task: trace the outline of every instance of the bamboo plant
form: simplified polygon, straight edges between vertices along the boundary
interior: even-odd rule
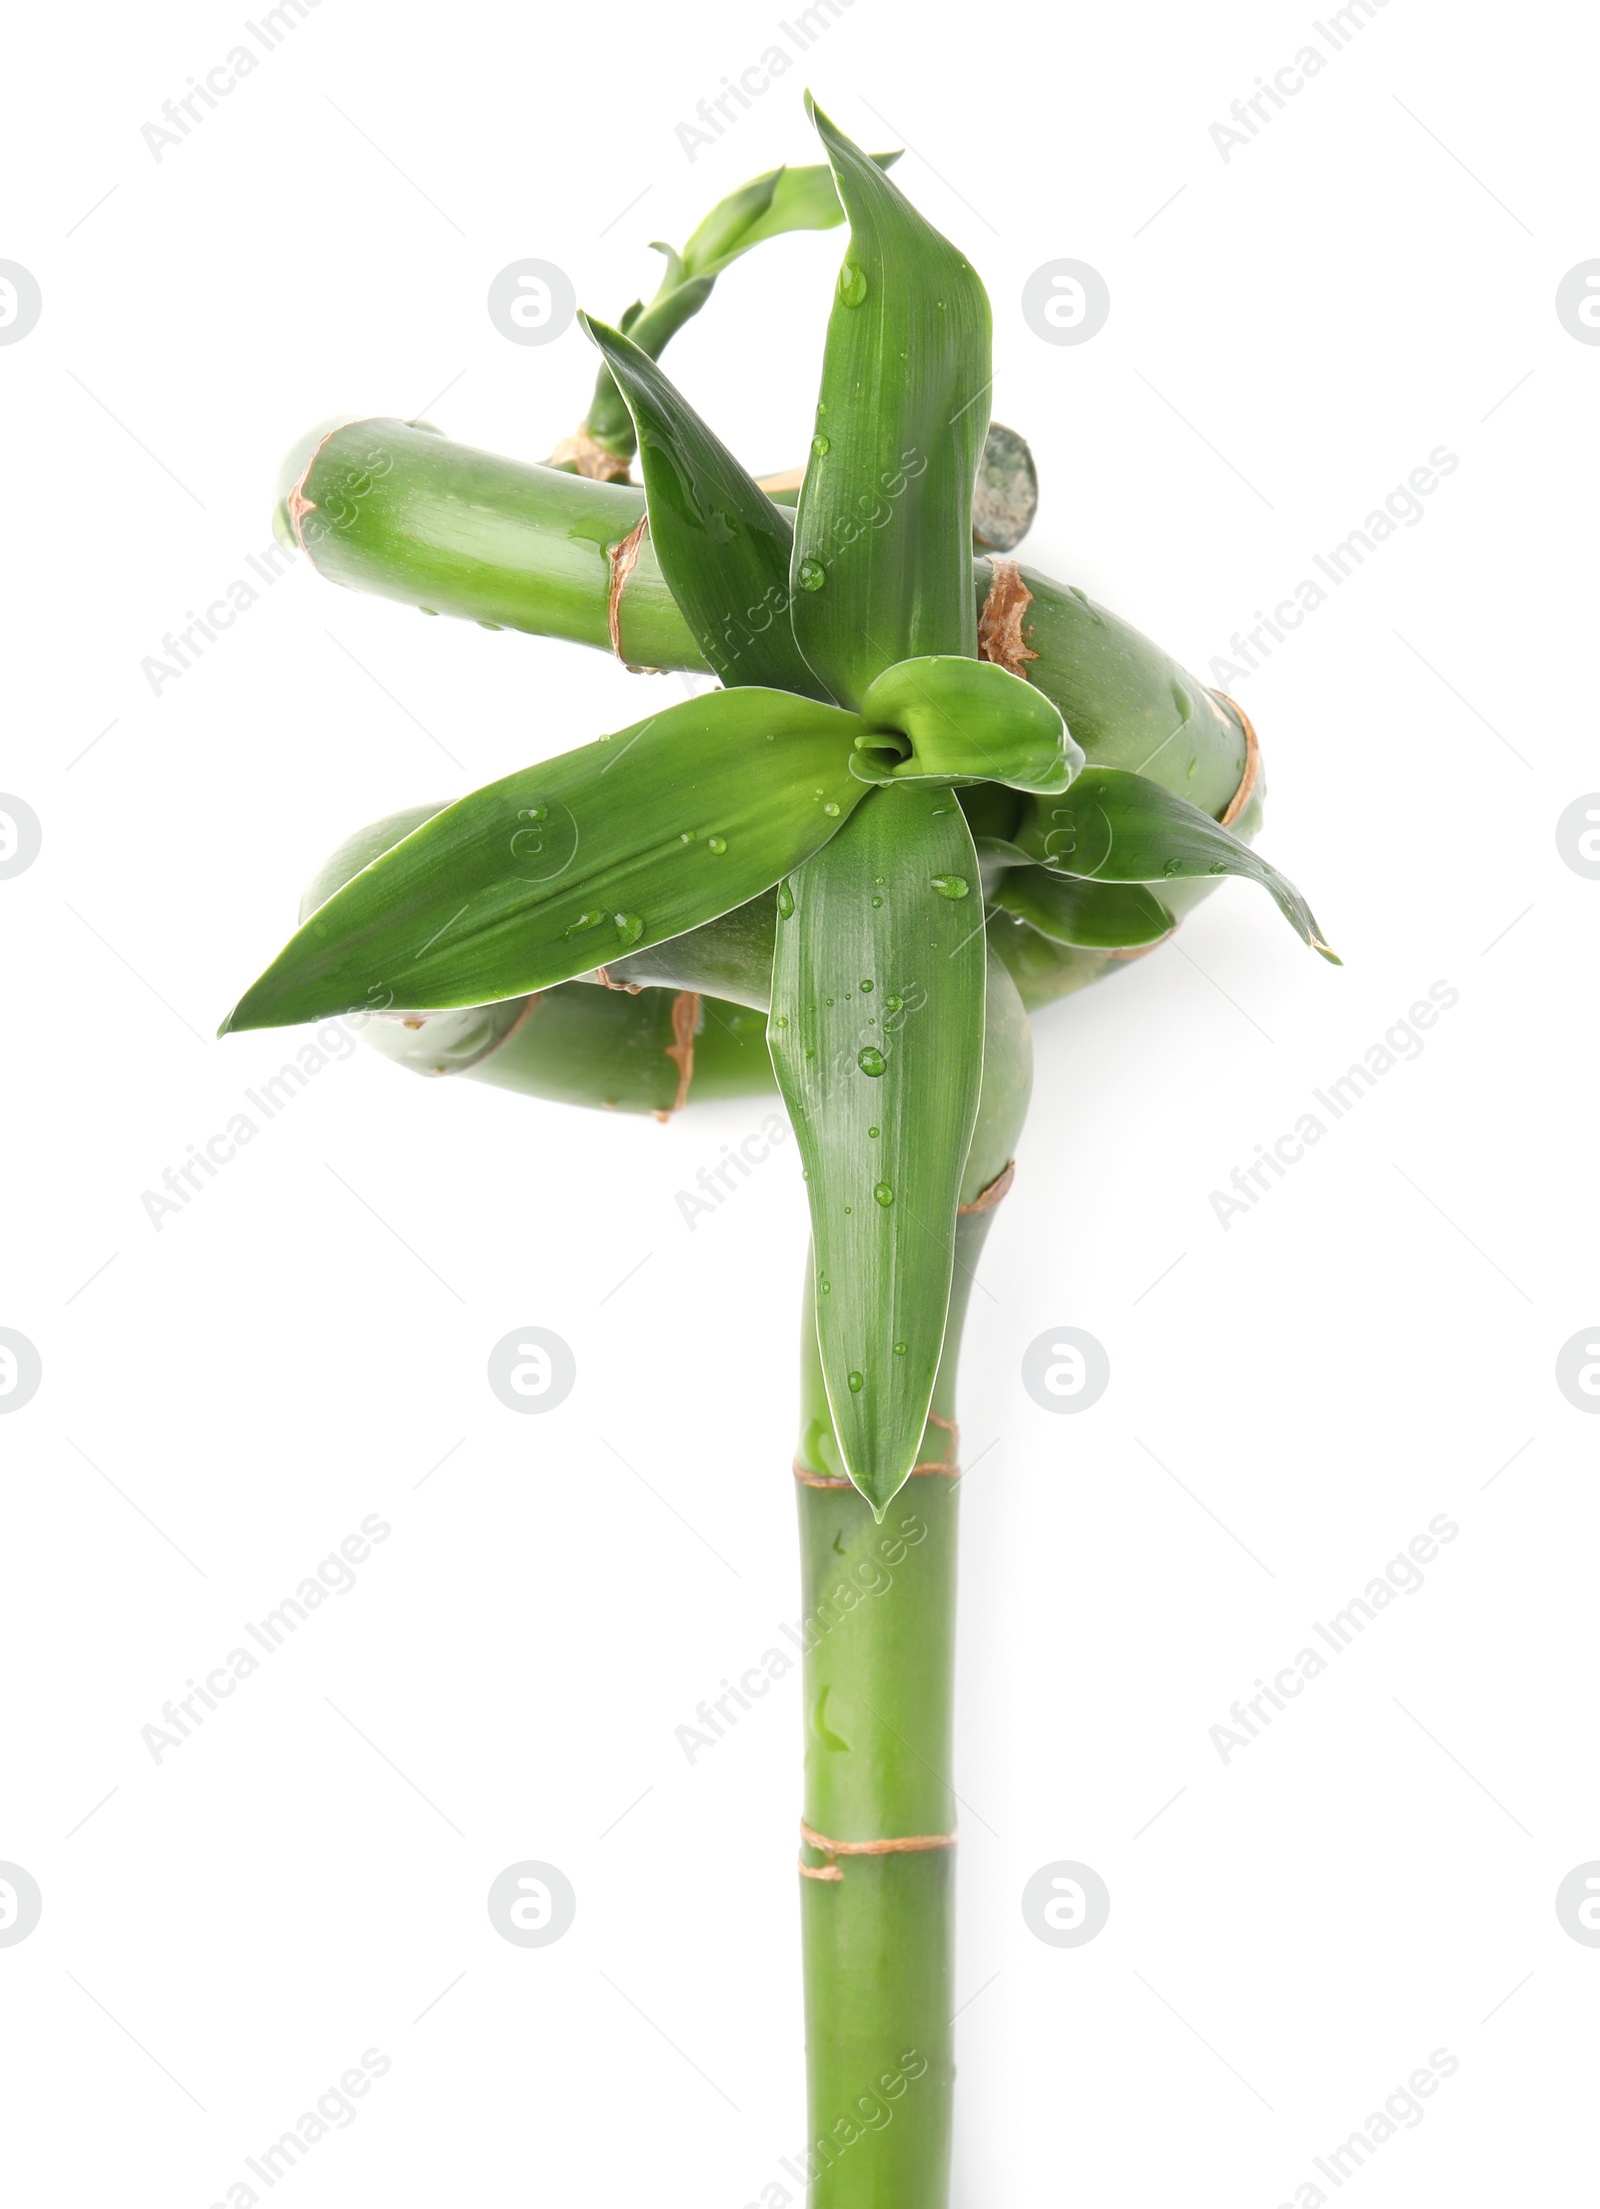
[[[280,522],[328,578],[442,613],[609,649],[631,667],[711,672],[719,685],[448,803],[394,816],[351,839],[310,886],[299,930],[229,1014],[223,1032],[365,1013],[382,1049],[421,1072],[488,1078],[535,1095],[656,1113],[777,1084],[805,1166],[813,1245],[803,1304],[797,1491],[807,1634],[800,1874],[809,2083],[807,2170],[815,2209],[943,2209],[950,2157],[954,1813],[951,1729],[958,1475],[954,1377],[968,1289],[995,1206],[1008,1190],[1031,1082],[1027,1014],[1157,945],[1220,876],[1258,882],[1309,946],[1332,957],[1301,894],[1250,847],[1262,797],[1254,735],[1243,713],[1081,592],[973,548],[973,495],[986,447],[991,312],[979,277],[885,173],[808,102],[829,168],[760,179],[670,259],[665,297],[612,326],[584,317],[602,372],[577,450],[535,467],[457,447],[425,426],[373,419],[317,433],[290,460]],[[850,234],[830,316],[811,446],[793,511],[751,477],[677,391],[654,357],[730,256],[796,213],[822,228],[841,208]],[[843,1602],[890,1563],[887,1600]]]

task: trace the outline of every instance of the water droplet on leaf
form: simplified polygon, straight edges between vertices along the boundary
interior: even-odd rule
[[[831,448],[831,440],[825,435],[819,434],[812,439],[811,451],[818,457],[826,456]]]
[[[894,1203],[894,1193],[892,1187],[884,1182],[880,1182],[875,1185],[873,1194],[879,1205],[887,1208]]]
[[[882,1076],[886,1070],[887,1061],[883,1052],[873,1046],[865,1046],[858,1054],[858,1065],[861,1071],[872,1077]]]
[[[637,942],[644,930],[645,924],[643,918],[633,913],[619,912],[612,916],[620,946],[627,946]]]
[[[786,919],[792,916],[795,908],[795,901],[791,884],[786,880],[780,883],[777,894],[777,910],[780,917]]]
[[[865,273],[860,267],[847,262],[841,267],[838,283],[838,296],[842,305],[853,308],[863,303],[867,295],[868,285]]]
[[[849,1389],[853,1393],[860,1393],[864,1386],[864,1375],[858,1371],[851,1371],[847,1377]]]
[[[797,580],[801,588],[811,592],[822,588],[825,580],[825,570],[821,562],[810,558],[801,561],[797,574]]]
[[[715,855],[722,855],[726,852],[728,847],[726,838],[718,835],[713,835],[708,840],[708,849]]]
[[[601,924],[607,916],[604,910],[599,908],[585,910],[563,933],[569,938]]]
[[[964,878],[957,876],[941,876],[932,878],[932,886],[942,895],[953,900],[964,899],[969,893],[969,885]]]
[[[903,1355],[907,1354],[908,1348],[908,1344],[902,1340],[893,1345],[895,1355]]]
[[[825,816],[832,818],[838,817],[840,813],[840,807],[837,802],[829,801],[824,805],[823,809]]]

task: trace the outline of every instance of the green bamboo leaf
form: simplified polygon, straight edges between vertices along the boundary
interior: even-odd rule
[[[795,642],[788,615],[792,520],[771,502],[650,357],[626,337],[587,316],[579,320],[604,357],[629,407],[638,436],[652,542],[671,591],[708,665],[730,686],[764,685],[811,697],[826,697]]]
[[[985,966],[984,917],[973,841],[953,792],[914,785],[878,790],[833,840],[780,886],[770,1039],[780,1087],[794,1123],[807,1176],[816,1260],[816,1315],[823,1372],[844,1464],[879,1516],[917,1459],[946,1329],[960,1184],[977,1112],[983,1053]]]
[[[1041,793],[1061,793],[1084,763],[1084,754],[1068,735],[1059,709],[1039,689],[997,665],[952,655],[908,659],[880,674],[863,695],[859,711],[867,730],[858,740],[854,773],[875,782],[980,780]]]
[[[844,218],[828,167],[820,166],[765,172],[719,202],[694,232],[681,254],[670,245],[656,240],[651,248],[664,256],[666,265],[658,289],[648,305],[636,302],[621,326],[651,358],[657,358],[671,338],[707,302],[719,273],[763,240],[792,231],[833,228]],[[629,411],[607,367],[601,367],[585,425],[591,436],[624,458],[633,451]],[[872,157],[885,169],[900,157],[896,152]]]
[[[982,284],[966,260],[809,100],[852,231],[828,328],[815,435],[797,510],[791,618],[804,656],[835,697],[855,705],[876,676],[904,659],[933,654],[977,656],[975,612],[970,585],[972,493],[988,419],[991,314]]]
[[[1036,866],[1009,869],[1000,875],[993,893],[995,903],[1057,943],[1093,949],[1129,948],[1160,942],[1176,925],[1174,916],[1144,884],[1091,882]]]
[[[716,275],[757,244],[778,235],[804,230],[827,230],[845,219],[829,166],[821,165],[779,168],[750,181],[717,205],[692,234],[682,253],[682,265],[691,276]],[[885,171],[900,158],[899,150],[871,157]]]
[[[629,330],[633,340],[653,358],[658,356],[678,330],[704,306],[712,291],[715,278],[710,275],[696,278],[667,277],[656,297],[637,313]],[[659,247],[662,251],[670,253],[671,248]]]
[[[235,1008],[222,1030],[294,1024],[356,1009],[428,1009],[474,1005],[535,991],[707,922],[770,887],[828,840],[868,794],[847,766],[859,722],[837,709],[775,691],[737,690],[686,700],[639,724],[491,784],[437,814],[364,869],[320,906]]]
[[[1164,880],[1233,875],[1262,885],[1303,940],[1333,964],[1342,964],[1325,941],[1307,901],[1286,877],[1196,806],[1135,772],[1112,768],[1087,769],[1062,797],[1034,803],[1031,816],[1015,839],[1036,860],[1066,875],[1105,883],[1158,883]]]

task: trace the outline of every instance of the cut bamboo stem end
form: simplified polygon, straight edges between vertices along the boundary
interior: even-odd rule
[[[1236,718],[1244,733],[1246,748],[1246,757],[1239,785],[1220,820],[1220,826],[1230,827],[1243,813],[1255,791],[1260,771],[1260,747],[1254,726],[1242,707],[1230,697],[1218,690],[1210,694],[1222,702]]]
[[[991,557],[992,580],[979,615],[978,657],[1026,680],[1026,665],[1040,656],[1024,642],[1022,622],[1034,599],[1016,562],[999,557]]]

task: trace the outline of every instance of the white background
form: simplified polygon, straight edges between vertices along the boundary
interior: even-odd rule
[[[159,1233],[140,1202],[286,1056],[286,1037],[208,1039],[292,925],[300,884],[351,828],[407,802],[444,798],[636,716],[648,686],[593,653],[438,620],[319,583],[302,563],[158,698],[139,663],[261,551],[279,454],[330,413],[420,413],[467,442],[538,459],[582,413],[593,361],[577,329],[542,351],[507,344],[483,304],[499,268],[539,255],[615,315],[719,195],[779,160],[813,160],[801,85],[871,145],[910,144],[900,181],[981,267],[996,306],[996,414],[1032,439],[1044,496],[1026,558],[1112,604],[1198,673],[1442,443],[1460,468],[1237,693],[1263,732],[1271,791],[1263,848],[1304,886],[1347,965],[1324,967],[1247,886],[1227,885],[1161,954],[1036,1020],[1037,1097],[969,1325],[958,1773],[963,1812],[958,2202],[1278,2205],[1437,2048],[1460,2069],[1353,2182],[1365,2203],[1554,2201],[1591,2168],[1597,1954],[1560,1930],[1555,1885],[1600,1849],[1594,1737],[1595,1424],[1556,1390],[1557,1349],[1598,1317],[1590,1162],[1595,885],[1560,863],[1555,819],[1600,780],[1592,670],[1595,351],[1558,324],[1557,281],[1600,249],[1592,194],[1592,35],[1575,8],[1495,11],[1395,0],[1226,163],[1209,129],[1315,34],[1294,7],[962,10],[861,0],[692,164],[673,128],[781,35],[764,8],[413,11],[325,0],[200,128],[156,163],[139,133],[242,36],[227,7],[29,12],[10,28],[1,248],[43,286],[40,326],[1,356],[10,681],[1,781],[43,819],[43,856],[0,890],[9,1070],[0,1319],[39,1345],[44,1386],[1,1430],[5,1713],[0,1849],[44,1890],[39,1930],[0,1954],[0,2056],[17,2201],[204,2209],[368,2047],[393,2069],[284,2183],[297,2203],[769,2202],[803,2131],[794,1851],[800,1752],[796,1674],[691,1769],[673,1733],[798,1610],[789,1461],[805,1209],[791,1147],[691,1235],[673,1197],[770,1107],[699,1108],[664,1128],[403,1076],[366,1051],[332,1067]],[[783,239],[737,266],[669,356],[673,375],[757,471],[801,457],[840,236]],[[158,1768],[139,1734],[373,1511],[393,1532],[339,1597]],[[1304,1697],[1225,1767],[1207,1734],[1440,1512],[1460,1536]],[[1437,980],[1460,1002],[1325,1141],[1225,1233],[1208,1198]],[[580,1898],[574,1930],[539,1952],[504,1944],[483,1907],[493,1874],[526,1856],[561,1865]],[[1087,1860],[1110,1885],[1111,1923],[1090,1948],[1044,1947],[1018,1911],[1025,1878],[1054,1858]],[[572,1343],[579,1384],[548,1419],[515,1418],[484,1383],[489,1346],[531,1323]],[[1051,1417],[1021,1390],[1023,1349],[1065,1323],[1108,1346],[1112,1387],[1085,1416]],[[1043,344],[1020,316],[1024,279],[1064,255],[1105,274],[1111,320],[1080,349]]]

